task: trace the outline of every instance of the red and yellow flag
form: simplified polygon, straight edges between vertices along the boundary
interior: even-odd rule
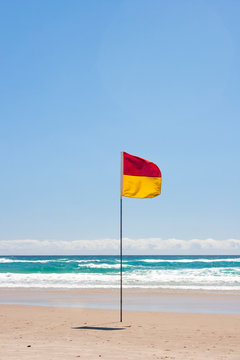
[[[157,165],[149,161],[136,156],[131,155],[123,151],[122,190],[122,196],[128,197],[141,198],[152,198],[160,195],[161,191],[161,172]]]

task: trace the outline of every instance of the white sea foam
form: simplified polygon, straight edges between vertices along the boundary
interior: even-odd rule
[[[24,274],[2,273],[0,276],[0,287],[8,287],[12,288],[14,287],[27,288],[31,287],[36,288],[84,288],[107,287],[114,287],[116,280],[113,275],[95,274],[86,274],[88,273],[78,274],[69,273],[63,274]]]
[[[90,268],[103,269],[118,269],[120,268],[120,264],[107,264],[105,263],[101,264],[89,263],[87,264],[78,264],[78,267]],[[123,264],[123,267],[130,267],[133,265]]]
[[[16,259],[0,258],[0,263],[44,263],[55,262],[58,260],[49,260],[51,259],[45,260],[28,260]]]
[[[102,261],[103,260],[95,259],[87,259],[81,260],[73,259],[69,259],[71,260],[66,260],[65,262],[69,263],[73,262],[71,263],[84,263],[95,262],[93,263],[97,262],[97,263]]]
[[[127,288],[137,288],[182,289],[229,290],[240,290],[240,270],[220,268],[212,268],[208,269],[202,269],[162,270],[154,270],[148,271],[144,270],[140,270],[124,273],[124,286]],[[0,273],[0,287],[15,287],[26,288],[30,287],[39,288],[117,288],[119,285],[119,274],[85,273],[64,273],[60,274],[54,273],[49,274],[37,273],[24,274],[6,273]]]
[[[0,263],[9,263],[14,262],[10,259],[4,258],[0,258]]]
[[[240,262],[240,257],[236,258],[228,258],[206,259],[202,258],[196,259],[139,259],[139,258],[123,260],[123,264],[127,264],[130,262],[135,262],[135,261],[147,263],[191,263],[200,262],[204,263],[231,262]],[[0,263],[57,263],[61,263],[59,262],[69,263],[86,264],[86,266],[93,267],[92,263],[97,267],[98,267],[96,263],[103,262],[99,259],[80,259],[82,260],[74,259],[67,259],[63,258],[53,259],[40,259],[36,260],[32,259],[31,260],[23,259],[0,258]],[[119,259],[114,259],[114,265],[109,264],[109,267],[119,266]]]
[[[68,263],[88,263],[89,261],[94,262],[98,262],[102,261],[98,259],[85,260],[67,259],[62,258],[56,259],[44,259],[36,260],[30,259],[32,260],[20,259],[1,258],[0,259],[0,263],[57,263],[61,262]]]
[[[148,259],[140,260],[140,261],[148,263],[160,263],[164,262],[171,263],[187,263],[202,262],[206,263],[223,262],[240,262],[240,258],[226,258],[228,259],[222,258],[223,259],[217,258],[219,259],[175,259],[177,260],[172,259],[166,260],[168,259]]]

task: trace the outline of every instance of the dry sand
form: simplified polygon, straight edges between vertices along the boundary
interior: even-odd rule
[[[240,360],[240,315],[167,313],[151,312],[124,311],[123,323],[119,323],[119,312],[115,310],[104,310],[15,305],[0,305],[0,360],[10,359],[26,360],[45,359],[43,360],[71,359],[141,359],[212,360]]]

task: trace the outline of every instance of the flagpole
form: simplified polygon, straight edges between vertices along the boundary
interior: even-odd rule
[[[122,196],[123,178],[123,152],[121,152],[121,165],[120,184],[120,322],[122,322]]]

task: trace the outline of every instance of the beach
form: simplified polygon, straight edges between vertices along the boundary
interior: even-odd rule
[[[120,298],[119,279],[119,258],[115,256],[0,256],[0,360],[57,359],[133,359],[218,360],[240,360],[240,283],[239,278],[240,256],[129,256],[124,258],[123,289],[123,323],[120,322],[119,303]]]
[[[227,304],[239,304],[239,295],[192,293],[162,293],[150,290],[143,292],[133,290],[125,291],[123,318],[123,323],[119,322],[119,310],[109,310],[111,303],[117,299],[119,292],[111,289],[72,291],[26,289],[0,289],[1,301],[9,304],[0,304],[0,360],[11,359],[44,359],[48,360],[61,359],[95,359],[99,358],[108,359],[151,359],[202,360],[207,358],[213,360],[240,360],[240,314],[234,314],[224,313]],[[188,310],[198,310],[202,313],[181,312],[184,308],[179,307],[179,312],[171,312],[163,311],[171,308],[171,303],[176,303],[181,300],[196,305]],[[170,305],[161,311],[151,311],[151,301],[154,297]],[[211,313],[211,307],[206,306],[212,302],[226,305],[222,309],[222,313],[216,314]],[[146,311],[125,310],[132,307],[137,299],[144,307]],[[88,307],[78,307],[81,299],[86,305],[89,301]],[[198,305],[205,304],[205,314]],[[42,306],[35,305],[38,297],[38,303],[42,302]],[[13,301],[22,304],[14,306]]]
[[[1,54],[0,166],[0,360],[156,360],[240,360],[240,169],[239,162],[240,104],[238,95],[240,91],[240,0],[219,1],[95,0],[43,1],[0,1]]]
[[[1,305],[0,310],[0,360],[11,359],[43,359],[47,360],[64,359],[149,359],[203,360],[207,358],[213,360],[240,360],[240,315],[212,314],[196,314],[124,311],[123,323],[119,323],[119,311],[113,310],[49,307],[45,306]]]
[[[240,315],[240,292],[213,292],[188,291],[153,289],[138,289],[123,288],[123,310],[157,312],[194,313],[225,314]],[[0,304],[45,306],[87,308],[111,310],[119,310],[119,289],[112,288],[78,289],[28,288],[0,288]]]

